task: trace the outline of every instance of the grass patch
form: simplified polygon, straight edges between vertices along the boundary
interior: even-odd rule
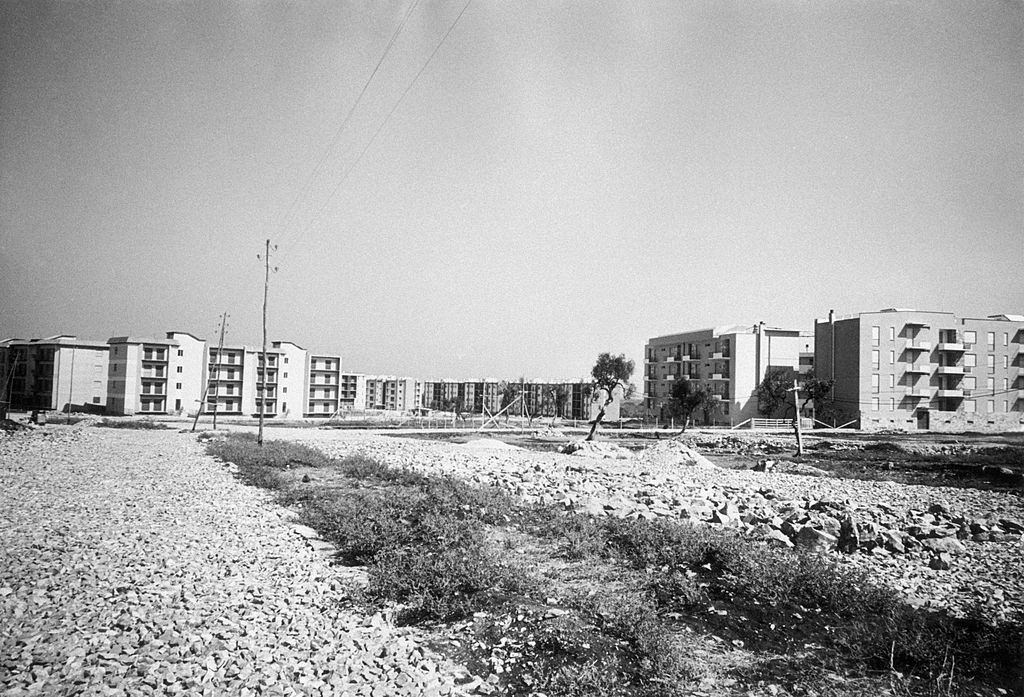
[[[149,419],[133,420],[109,419],[105,418],[92,425],[97,427],[136,430],[165,430],[173,428],[166,424]]]
[[[711,671],[753,687],[767,678],[785,683],[797,694],[866,695],[898,675],[898,695],[953,695],[979,688],[1020,689],[1021,620],[992,623],[978,615],[964,618],[910,608],[893,590],[873,584],[869,577],[818,556],[768,547],[733,530],[669,520],[625,520],[569,514],[553,506],[524,506],[502,491],[388,466],[359,455],[332,460],[313,448],[271,440],[259,448],[250,434],[209,441],[209,452],[238,466],[242,480],[274,491],[282,503],[298,507],[303,521],[337,546],[342,563],[367,565],[370,581],[366,596],[375,603],[398,602],[401,623],[469,621],[474,639],[462,648],[462,657],[499,676],[500,694],[665,696],[686,693]],[[744,668],[710,668],[692,657],[693,643],[708,634],[759,657]],[[834,674],[860,677],[855,687],[835,688]]]

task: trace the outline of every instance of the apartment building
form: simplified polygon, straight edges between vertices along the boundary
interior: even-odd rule
[[[10,339],[0,342],[0,402],[14,410],[44,410],[103,411],[106,403],[109,348],[105,342],[82,340],[68,334],[38,339]]]
[[[265,418],[292,417],[302,414],[306,400],[306,350],[292,342],[274,341],[263,356],[262,349],[241,345],[224,347],[220,350],[213,345],[208,349],[207,368],[208,383],[205,412],[233,416],[259,416],[262,411]]]
[[[707,387],[720,403],[720,407],[712,416],[712,422],[721,425],[734,425],[758,416],[757,386],[771,370],[782,369],[792,371],[794,376],[812,371],[814,363],[814,337],[808,332],[759,325],[731,325],[691,331],[651,338],[645,346],[644,387],[643,398],[647,409],[667,419],[672,387],[677,380],[689,380]]]
[[[423,383],[412,378],[406,377],[384,376],[365,376],[365,407],[369,409],[393,411],[410,411],[419,410],[422,406],[422,397]]]
[[[342,372],[340,355],[309,354],[307,370],[307,402],[305,416],[313,418],[332,416],[340,410],[347,411],[366,408],[366,375]]]
[[[864,429],[891,428],[956,432],[969,430],[1001,432],[1024,428],[1024,360],[1021,347],[1024,342],[1024,316],[1003,314],[980,318],[960,318],[949,312],[925,312],[894,308],[838,318],[831,311],[827,320],[816,321],[816,360],[820,376],[835,379],[834,400],[836,409]]]
[[[120,415],[145,414],[194,413],[201,401],[204,375],[205,341],[185,332],[167,332],[165,339],[134,338],[127,336],[109,338],[107,343],[109,347],[109,368],[107,372],[106,413]]]

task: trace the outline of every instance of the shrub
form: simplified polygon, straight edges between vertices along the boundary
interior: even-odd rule
[[[377,554],[370,565],[370,578],[369,595],[406,603],[399,616],[399,620],[404,623],[428,620],[449,620],[463,617],[486,604],[483,592],[500,586],[508,574],[484,549],[482,545],[470,546],[426,548],[411,545],[384,549]]]
[[[254,467],[267,467],[282,470],[298,467],[326,467],[331,465],[334,461],[316,449],[296,443],[274,440],[265,440],[262,446],[258,445],[254,434],[246,433],[230,434],[227,438],[210,440],[207,444],[207,452],[222,460],[235,463],[242,471]]]
[[[97,427],[137,430],[164,430],[172,428],[169,425],[149,419],[134,420],[122,419],[117,420],[105,418],[93,424]]]

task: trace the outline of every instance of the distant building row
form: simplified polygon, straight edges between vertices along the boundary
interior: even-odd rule
[[[85,341],[66,335],[27,340],[12,339],[0,342],[0,401],[17,410],[88,410],[117,415],[150,414],[194,414],[201,403],[204,412],[232,416],[256,416],[262,411],[269,418],[329,417],[341,411],[376,410],[407,412],[437,409],[494,414],[507,404],[510,394],[499,379],[433,382],[393,376],[373,376],[342,372],[341,356],[313,353],[291,342],[275,341],[266,352],[247,346],[218,347],[185,332],[168,332],[165,339],[114,337],[105,342]],[[591,406],[584,382],[511,384],[524,394],[522,412],[578,419],[590,418]],[[617,418],[617,402],[606,418]]]
[[[771,370],[783,368],[797,375],[814,371],[818,377],[835,381],[829,405],[835,419],[866,429],[890,428],[947,431],[1007,431],[1024,429],[1024,316],[1004,314],[980,318],[960,318],[948,312],[922,312],[896,308],[838,318],[831,311],[827,320],[816,320],[813,333],[754,325],[725,327],[651,338],[646,347],[644,383],[645,406],[652,411],[664,411],[670,399],[673,380],[685,379],[705,384],[722,402],[714,420],[726,424],[736,424],[758,416],[757,386]]]

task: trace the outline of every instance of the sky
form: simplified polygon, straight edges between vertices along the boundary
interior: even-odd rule
[[[720,325],[757,323],[811,330],[815,319],[897,306],[964,314],[1024,313],[1024,8],[1022,2],[663,2],[428,0],[345,2],[0,2],[0,337],[161,335],[175,329],[216,341],[219,314],[228,311],[228,343],[260,344],[264,240],[274,243],[268,307],[268,335],[342,357],[344,370],[435,378],[584,377],[600,352],[625,353],[641,367],[644,341],[653,336]]]

